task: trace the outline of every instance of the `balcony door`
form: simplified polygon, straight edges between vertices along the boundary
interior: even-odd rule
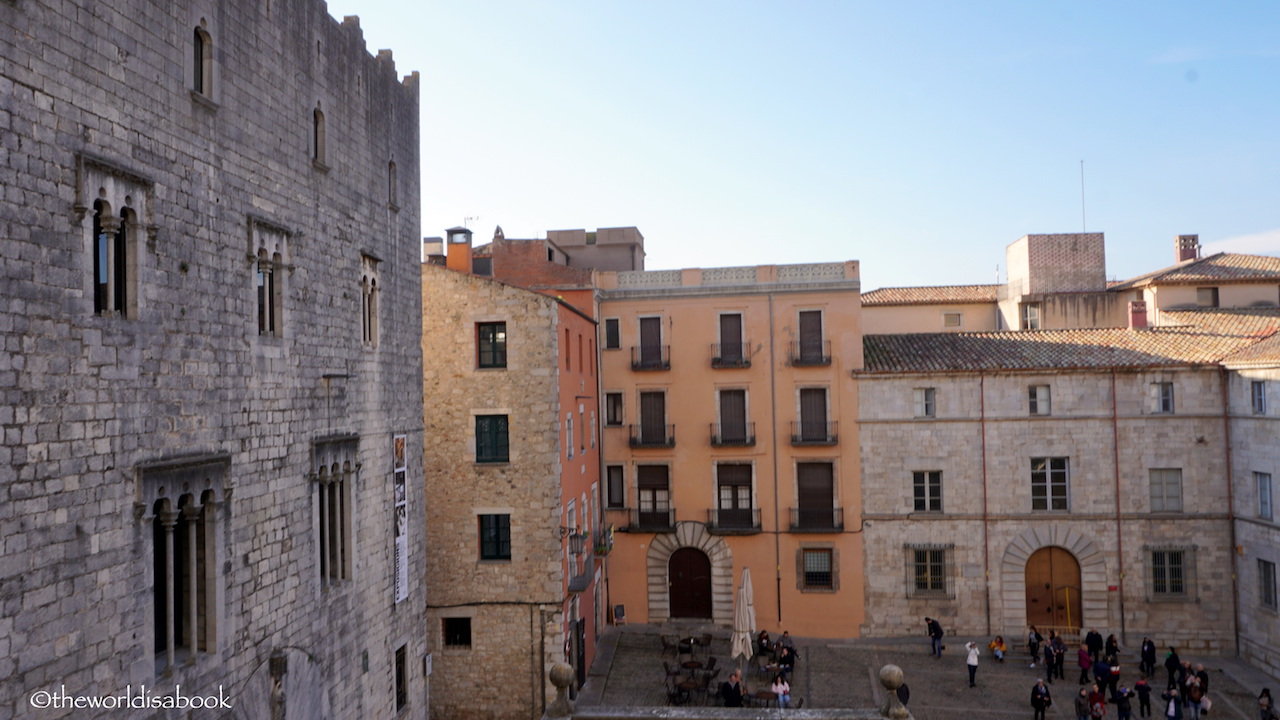
[[[807,442],[825,442],[828,436],[827,407],[827,394],[825,388],[803,388],[799,391],[800,409],[800,440]]]
[[[801,311],[799,315],[799,357],[801,361],[808,363],[817,363],[822,361],[824,354],[822,312],[817,310]]]
[[[722,443],[745,443],[747,439],[746,391],[741,389],[719,391],[720,433],[719,438]]]
[[[742,315],[737,313],[719,315],[720,348],[719,357],[721,363],[728,365],[736,365],[742,362],[744,355],[742,327]]]
[[[831,463],[798,463],[797,468],[797,489],[798,511],[796,521],[797,526],[803,528],[830,528],[835,526],[835,507],[833,467]]]
[[[640,362],[643,367],[657,367],[662,365],[662,348],[661,317],[643,317],[639,319],[640,339]]]
[[[640,439],[643,444],[661,444],[666,442],[666,425],[665,392],[640,392]]]

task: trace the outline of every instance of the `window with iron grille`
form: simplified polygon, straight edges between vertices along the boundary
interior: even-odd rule
[[[1151,512],[1182,512],[1182,469],[1152,469],[1149,472],[1150,484]]]
[[[507,335],[505,322],[487,322],[477,324],[477,343],[478,368],[507,368]]]
[[[511,560],[510,514],[481,514],[479,518],[480,548],[480,559],[485,560]]]
[[[1031,458],[1032,511],[1064,511],[1069,509],[1069,465],[1068,458]]]
[[[808,589],[833,589],[833,549],[821,548],[823,549],[803,549],[803,588]]]
[[[915,512],[942,512],[942,471],[914,471],[913,476],[913,496]]]
[[[915,545],[909,544],[905,546],[907,576],[906,581],[907,597],[946,597],[951,598],[955,596],[951,570],[954,562],[953,558],[954,546],[950,544],[942,545]]]
[[[1144,547],[1147,565],[1146,572],[1148,599],[1152,601],[1192,601],[1196,599],[1194,578],[1195,574],[1195,548],[1182,546]]]
[[[472,644],[472,630],[470,617],[451,617],[442,619],[442,625],[444,644],[445,648],[470,648]]]
[[[475,427],[476,439],[476,463],[504,463],[509,461],[508,416],[504,415],[477,415]]]
[[[1274,562],[1258,558],[1259,603],[1265,608],[1273,610],[1278,610],[1277,597],[1276,566]]]

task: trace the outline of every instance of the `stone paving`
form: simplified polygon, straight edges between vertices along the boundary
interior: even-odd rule
[[[986,717],[1031,717],[1030,690],[1041,673],[1041,667],[1031,668],[1025,654],[1014,654],[1004,663],[993,662],[984,645],[975,688],[969,689],[963,647],[966,638],[948,638],[943,659],[931,659],[927,638],[888,638],[839,641],[796,638],[799,658],[791,683],[794,703],[804,697],[804,709],[847,708],[870,709],[878,707],[883,690],[875,676],[885,663],[902,667],[911,693],[908,707],[917,720],[939,720],[981,714]],[[666,706],[662,661],[675,662],[670,653],[663,655],[659,634],[678,632],[649,624],[611,628],[602,639],[600,655],[579,700],[579,706]],[[1250,720],[1257,718],[1256,697],[1261,687],[1280,687],[1280,683],[1234,658],[1185,655],[1182,659],[1203,663],[1210,674],[1210,696],[1215,704],[1209,719]],[[1066,680],[1057,680],[1050,687],[1054,702],[1046,717],[1075,719],[1071,702],[1081,686],[1075,683],[1080,670],[1070,661],[1065,669]],[[735,665],[729,659],[730,641],[727,631],[717,629],[708,655],[714,655],[721,670],[717,685]],[[1136,679],[1136,651],[1122,653],[1121,686],[1131,686]],[[743,662],[748,690],[764,688],[771,681],[758,676]],[[1156,686],[1163,682],[1164,670],[1158,667]],[[1114,706],[1109,706],[1108,718],[1116,718]],[[1134,700],[1134,718],[1138,718],[1138,705]],[[1157,720],[1164,716],[1156,709]]]

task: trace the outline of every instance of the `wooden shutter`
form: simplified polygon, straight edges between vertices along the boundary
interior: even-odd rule
[[[826,390],[822,388],[801,388],[800,393],[800,413],[801,417],[800,432],[802,440],[825,440],[827,436],[827,423]]]
[[[721,425],[720,432],[722,440],[735,441],[745,441],[747,434],[746,407],[746,390],[723,390],[719,393],[720,401],[720,415]]]
[[[720,357],[722,362],[736,362],[741,360],[743,356],[742,337],[742,315],[736,314],[723,314],[719,315],[720,325]]]
[[[797,468],[798,504],[801,511],[830,511],[834,506],[833,470],[831,463],[800,463]]]
[[[648,440],[655,440],[665,437],[665,392],[641,392],[640,397],[640,419],[642,439]]]

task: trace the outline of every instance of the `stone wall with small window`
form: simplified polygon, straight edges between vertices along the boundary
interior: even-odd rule
[[[426,571],[432,586],[432,609],[428,610],[429,644],[435,654],[431,682],[432,714],[436,717],[517,717],[539,690],[526,684],[543,671],[531,667],[531,649],[544,649],[537,661],[549,664],[564,657],[561,621],[564,575],[561,527],[571,524],[562,517],[561,474],[566,458],[566,409],[560,408],[561,346],[558,303],[552,297],[486,278],[423,264],[422,278],[425,432],[431,443],[425,456],[426,489],[432,505],[426,527],[428,545],[433,548]],[[469,618],[470,644],[462,642],[450,630],[461,632],[462,616]],[[578,427],[572,436],[576,459]]]
[[[28,694],[56,680],[72,696],[142,684],[163,694],[179,683],[193,695],[235,687],[237,711],[247,717],[363,717],[371,707],[393,708],[393,640],[407,637],[409,717],[425,718],[425,546],[420,527],[407,533],[408,598],[394,601],[392,436],[405,434],[408,516],[422,516],[417,76],[399,77],[389,52],[369,53],[355,17],[336,22],[319,1],[228,4],[204,0],[172,7],[142,0],[121,0],[86,20],[85,5],[25,0],[0,4],[0,93],[3,98],[0,233],[6,244],[0,329],[0,425],[6,434],[0,518],[5,545],[0,587],[20,582],[25,598],[0,620],[0,636],[23,652],[1,674],[18,680],[0,685],[0,716],[24,715]],[[342,572],[329,583],[322,567],[315,448],[337,439],[352,446],[350,496],[331,523]],[[385,305],[375,354],[361,343],[360,258],[380,258]],[[312,110],[321,99],[328,119],[328,159],[343,172],[319,175],[311,159]],[[402,212],[386,212],[386,163],[397,161]],[[271,703],[273,684],[283,689],[283,707]]]

